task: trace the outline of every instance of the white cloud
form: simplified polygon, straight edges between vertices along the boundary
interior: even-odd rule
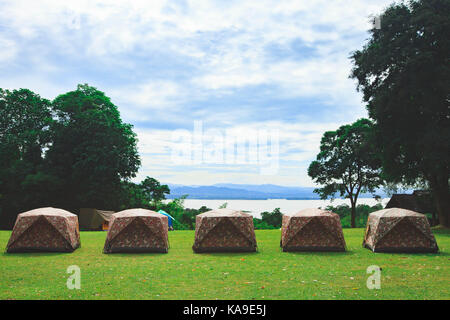
[[[2,38],[0,33],[0,63],[3,63],[10,62],[15,58],[17,51],[17,46],[15,42],[9,39],[3,38]]]
[[[205,135],[209,134],[216,134],[226,142],[226,134],[236,137],[243,137],[247,139],[261,130],[265,131],[269,134],[276,130],[279,136],[279,169],[276,175],[261,176],[260,163],[250,163],[244,164],[240,163],[228,164],[224,161],[210,164],[204,162],[198,163],[188,163],[182,164],[173,162],[171,158],[172,150],[187,146],[185,140],[173,141],[172,136],[173,130],[137,129],[139,149],[142,159],[142,167],[137,178],[138,181],[146,176],[153,176],[166,182],[194,184],[186,181],[194,177],[196,181],[200,181],[204,184],[212,184],[220,182],[243,181],[239,176],[243,177],[247,180],[260,183],[267,183],[277,181],[283,184],[311,186],[313,181],[306,175],[306,168],[319,151],[319,143],[324,131],[337,128],[340,124],[334,123],[308,123],[288,124],[276,121],[260,123],[249,123],[217,128],[209,126],[203,126],[201,133],[205,140],[204,148],[208,142],[215,141],[215,137]],[[192,128],[190,142],[194,141],[195,130]],[[224,153],[228,145],[224,143]],[[193,153],[196,146],[191,145]]]
[[[264,177],[248,166],[207,166],[186,170],[170,161],[170,150],[177,145],[171,139],[171,130],[137,128],[143,163],[139,176],[152,175],[164,181],[191,184],[245,181],[249,183],[312,184],[305,172],[307,165],[317,153],[322,133],[366,114],[354,84],[348,77],[351,68],[348,56],[350,51],[360,48],[370,26],[368,16],[381,11],[392,0],[238,1],[201,1],[193,0],[182,2],[151,0],[120,1],[116,0],[40,1],[11,0],[0,2],[0,60],[1,64],[0,87],[7,88],[27,87],[48,98],[75,88],[77,83],[88,82],[106,93],[120,109],[124,120],[140,123],[147,122],[185,126],[196,118],[209,125],[215,124],[219,130],[228,128],[244,135],[259,128],[278,129],[280,136],[280,170],[278,176]],[[268,112],[259,105],[270,99],[277,101],[293,100],[287,120],[286,113],[277,120],[277,105],[271,105]],[[321,101],[312,107],[294,105],[299,98]],[[317,119],[313,117],[316,105],[333,111]],[[254,87],[256,92],[240,93]]]
[[[147,83],[143,83],[136,86],[118,88],[109,92],[112,98],[118,101],[124,101],[137,107],[150,111],[156,109],[163,110],[171,107],[173,112],[177,106],[177,102],[186,95],[184,89],[176,83],[172,81],[153,80]]]
[[[162,50],[183,56],[196,62],[199,73],[192,78],[193,93],[207,89],[213,90],[244,87],[251,85],[269,84],[279,87],[283,96],[306,96],[326,94],[334,101],[359,102],[359,97],[354,91],[354,84],[347,78],[349,71],[348,52],[360,45],[359,40],[347,35],[369,29],[368,15],[381,10],[389,1],[304,1],[243,1],[226,3],[207,1],[188,1],[185,7],[176,3],[161,1],[43,1],[38,3],[33,1],[16,0],[5,2],[0,13],[1,20],[25,39],[32,39],[44,33],[57,43],[59,50],[71,56],[101,57],[108,62],[116,55],[134,52],[138,47],[145,51]],[[299,61],[292,59],[267,62],[265,46],[272,43],[284,45],[299,39],[314,46],[319,53],[312,59]],[[172,99],[184,93],[166,84],[149,84],[149,78],[139,82],[140,90],[130,101],[140,106],[153,99],[155,106],[162,98],[157,96],[158,90],[162,89],[161,95],[169,93]],[[9,40],[3,54],[10,58],[14,53],[15,44]],[[122,62],[136,68],[132,61],[121,58]]]

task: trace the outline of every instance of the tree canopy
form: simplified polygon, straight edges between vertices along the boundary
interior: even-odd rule
[[[140,159],[137,150],[137,140],[130,124],[123,123],[117,108],[103,92],[87,85],[78,85],[77,90],[66,93],[57,97],[52,103],[56,118],[51,128],[53,142],[46,155],[50,171],[62,181],[58,198],[62,207],[71,208],[89,207],[109,209],[117,208],[119,195],[121,191],[120,181],[134,177],[140,165]]]
[[[37,94],[27,89],[12,90],[12,91],[0,89],[0,213],[3,224],[11,225],[15,219],[15,212],[32,208],[46,202],[48,194],[41,189],[40,185],[52,180],[43,170],[44,162],[44,152],[51,142],[49,128],[53,122],[50,101],[42,98]]]
[[[380,177],[380,163],[372,140],[373,126],[371,121],[367,119],[361,119],[352,124],[341,126],[338,130],[325,132],[321,140],[320,151],[315,160],[310,165],[308,169],[308,175],[318,184],[323,187],[313,190],[323,199],[332,198],[337,195],[345,197],[350,199],[352,209],[351,226],[355,228],[356,203],[361,192],[375,192],[375,189],[383,183]]]
[[[276,208],[271,212],[262,212],[261,215],[261,220],[266,223],[266,224],[275,228],[280,228],[282,224],[282,215],[283,215],[280,210],[280,208]]]
[[[140,159],[137,150],[137,139],[131,125],[122,122],[118,109],[103,92],[85,84],[78,85],[77,89],[59,96],[52,101],[43,98],[27,89],[9,91],[0,89],[0,159],[2,163],[0,170],[0,222],[2,226],[11,227],[18,213],[41,206],[54,206],[77,212],[80,207],[90,207],[115,210],[119,208],[124,182],[135,176],[140,164]]]
[[[166,199],[166,194],[170,194],[170,188],[166,185],[161,185],[159,181],[155,179],[150,177],[146,177],[142,182],[138,183],[129,182],[127,181],[122,183],[122,190],[121,209],[130,208],[145,208],[153,210],[157,210],[162,204],[162,200]]]
[[[363,98],[366,103],[370,118],[374,120],[376,137],[381,157],[384,177],[394,183],[414,184],[417,180],[424,180],[428,182],[433,192],[433,196],[436,201],[440,222],[446,226],[450,225],[449,217],[450,195],[449,183],[450,147],[450,69],[450,0],[428,0],[393,4],[380,15],[381,28],[370,30],[370,38],[363,48],[353,53],[351,57],[354,67],[350,76],[358,81],[358,88],[363,94]]]
[[[161,185],[159,181],[153,178],[149,177],[148,177],[142,181],[140,185],[144,192],[151,201],[158,202],[162,201],[162,200],[166,199],[165,194],[170,194],[170,190],[168,186],[166,185]]]

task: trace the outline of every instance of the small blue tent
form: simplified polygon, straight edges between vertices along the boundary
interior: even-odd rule
[[[168,217],[168,225],[169,229],[173,229],[173,222],[175,219],[170,215],[164,211],[163,210],[159,210],[158,213],[162,214]]]

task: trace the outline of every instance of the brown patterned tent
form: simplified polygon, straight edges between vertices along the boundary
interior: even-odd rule
[[[19,214],[17,218],[10,238],[6,248],[8,253],[17,252],[49,251],[52,252],[71,252],[80,246],[80,236],[77,216],[65,210],[49,207],[32,210]]]
[[[153,211],[144,209],[130,209],[118,212],[112,215],[110,222],[109,229],[104,247],[104,253],[129,252],[154,252],[167,253],[169,248],[168,235],[168,217]]]
[[[427,219],[425,215],[409,210],[398,208],[391,208],[374,212],[369,215],[364,239],[363,246],[375,252],[437,252],[438,249],[436,241],[432,233]]]
[[[282,250],[286,252],[291,251],[345,251],[346,245],[339,216],[332,212],[314,208],[302,210],[295,214],[291,215],[283,215],[282,222],[282,229],[281,244]]]
[[[229,209],[216,209],[197,215],[196,220],[195,241],[193,246],[193,250],[198,253],[205,252],[255,252],[257,247],[253,223],[253,216],[242,212]]]

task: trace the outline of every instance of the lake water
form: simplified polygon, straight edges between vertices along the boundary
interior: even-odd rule
[[[249,211],[254,217],[259,218],[261,213],[266,211],[270,212],[279,207],[282,213],[294,213],[307,208],[316,208],[320,207],[324,208],[329,205],[338,206],[336,205],[345,204],[350,205],[349,199],[335,199],[334,201],[326,200],[292,200],[280,199],[258,200],[219,200],[187,199],[184,202],[185,208],[199,209],[202,205],[212,209],[216,209],[227,201],[227,208],[232,209]],[[372,206],[378,203],[374,198],[359,198],[357,204],[366,204]],[[385,206],[389,200],[389,198],[381,199],[381,205]]]

